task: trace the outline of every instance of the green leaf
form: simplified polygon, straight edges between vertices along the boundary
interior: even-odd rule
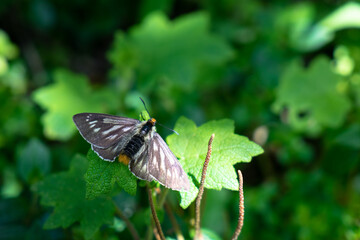
[[[47,111],[42,118],[45,134],[48,138],[52,139],[65,140],[71,137],[76,129],[71,117],[75,114],[83,112],[106,112],[108,108],[114,109],[117,101],[112,92],[104,89],[96,92],[93,92],[85,76],[75,74],[65,70],[57,70],[54,75],[55,83],[35,91],[33,95],[34,100]]]
[[[86,182],[86,197],[90,199],[94,199],[94,198],[104,194],[109,194],[113,188],[115,182],[128,193],[134,195],[136,194],[137,184],[137,178],[129,171],[128,166],[118,162],[111,162],[100,159],[96,153],[90,149],[87,156],[90,164],[85,176]]]
[[[350,102],[345,93],[340,90],[339,86],[341,82],[341,78],[332,71],[330,61],[325,57],[316,57],[307,69],[304,69],[298,61],[293,62],[285,71],[282,76],[277,92],[277,98],[273,106],[276,113],[280,113],[285,107],[288,112],[288,122],[296,130],[313,134],[317,134],[324,127],[339,127],[343,122],[347,113],[350,109]]]
[[[336,137],[334,141],[337,144],[347,146],[351,148],[358,149],[360,149],[360,125],[356,123],[353,124],[349,126]]]
[[[349,2],[341,6],[330,14],[320,22],[321,25],[328,28],[332,32],[348,28],[359,28],[360,26],[360,4],[355,2]]]
[[[2,56],[6,58],[7,59],[13,59],[17,57],[19,52],[17,47],[12,43],[7,34],[7,33],[2,30],[0,30],[0,56]]]
[[[306,20],[298,18],[292,28],[290,28],[292,32],[292,44],[296,49],[304,51],[312,51],[322,47],[333,40],[336,32],[340,30],[351,28],[360,28],[360,4],[355,2],[348,2],[337,9],[323,19],[317,23],[313,23],[309,21],[310,19]],[[297,5],[292,8],[297,11],[299,5]],[[309,10],[309,5],[305,5]],[[304,3],[299,6],[305,6]],[[314,15],[312,11],[311,18],[313,14]]]
[[[26,92],[27,84],[26,73],[26,69],[23,63],[19,61],[18,61],[6,66],[6,72],[3,72],[3,74],[0,74],[0,83],[3,84],[11,89],[12,93],[17,94],[23,94]]]
[[[46,145],[37,139],[31,139],[24,148],[20,150],[19,155],[17,159],[17,165],[18,171],[21,177],[25,180],[29,182],[36,172],[37,171],[43,176],[49,172],[51,165],[50,156],[50,152]]]
[[[194,81],[198,72],[198,64],[203,64],[220,65],[231,58],[233,53],[230,47],[221,39],[209,32],[210,24],[209,16],[203,13],[190,14],[179,18],[173,21],[169,21],[163,13],[157,12],[146,17],[141,25],[132,29],[128,37],[126,37],[122,34],[118,34],[115,40],[113,49],[108,56],[110,60],[120,72],[123,77],[128,78],[133,77],[130,68],[138,73],[137,81],[139,87],[150,90],[160,80],[167,79],[173,84],[185,88],[189,88]]]
[[[66,228],[78,220],[82,230],[86,239],[90,239],[103,224],[111,223],[113,219],[114,207],[112,201],[107,198],[99,198],[92,200],[87,200],[85,197],[85,183],[83,176],[88,166],[88,163],[85,157],[83,157],[78,155],[73,158],[69,171],[51,175],[47,177],[41,182],[36,185],[34,190],[40,195],[42,205],[54,207],[54,211],[47,220],[44,225],[44,228],[50,229],[60,227]]]
[[[145,111],[142,111],[139,117],[140,121],[146,121],[150,119],[150,116],[148,112],[144,110]]]
[[[18,198],[22,191],[22,186],[16,175],[16,170],[10,167],[7,167],[2,170],[3,180],[0,190],[0,192],[2,199],[9,198]]]
[[[19,60],[18,56],[19,52],[17,46],[13,44],[10,40],[8,35],[4,31],[0,30],[0,86],[4,85],[10,88],[12,93],[17,94],[25,94],[27,85],[26,80],[26,69],[24,65],[21,60]]]
[[[169,136],[167,140],[170,148],[179,159],[185,171],[191,176],[195,178],[191,184],[190,191],[186,193],[181,191],[181,207],[186,208],[195,199],[198,192],[198,183],[200,182],[203,165],[208,149],[208,142],[210,137],[214,132],[215,136],[212,146],[212,155],[208,166],[205,184],[205,188],[220,190],[223,188],[234,190],[238,190],[238,182],[236,173],[233,165],[240,162],[250,162],[252,157],[261,154],[263,151],[261,147],[250,141],[246,137],[234,134],[234,121],[226,119],[207,122],[198,128],[194,122],[182,116],[177,122],[174,130],[178,132],[179,136],[174,134]]]
[[[222,238],[217,235],[213,230],[210,230],[205,228],[201,228],[201,232],[202,238],[204,240],[221,240]]]

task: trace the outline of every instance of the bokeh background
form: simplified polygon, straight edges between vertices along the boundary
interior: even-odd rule
[[[53,209],[40,205],[38,195],[32,190],[34,185],[51,174],[68,170],[71,158],[77,153],[86,154],[89,146],[77,132],[71,118],[73,114],[80,112],[101,112],[137,118],[143,107],[138,97],[143,97],[152,115],[165,126],[172,127],[180,116],[185,116],[200,125],[210,120],[228,118],[235,120],[237,133],[248,137],[262,146],[265,152],[250,163],[235,165],[243,171],[245,186],[245,224],[239,239],[360,239],[360,175],[359,171],[360,127],[360,2],[334,1],[310,1],[174,0],[139,0],[135,1],[115,0],[88,1],[80,0],[65,1],[61,0],[0,0],[0,239],[83,239],[76,224],[66,229],[45,230],[41,227]],[[204,202],[202,227],[207,228],[220,239],[229,239],[235,229],[238,212],[238,192],[208,190]],[[129,217],[138,228],[144,225],[142,215],[147,207],[146,196],[140,192],[135,198],[123,193],[116,198],[133,210]],[[105,225],[95,237],[101,239],[126,239],[130,236],[119,218],[114,225]],[[191,207],[183,213],[181,221],[184,232],[188,232],[193,212]],[[171,133],[165,129],[157,128],[163,137]]]

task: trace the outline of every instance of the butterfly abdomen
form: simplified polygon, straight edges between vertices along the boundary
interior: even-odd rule
[[[144,143],[144,138],[138,135],[136,135],[132,137],[132,138],[128,143],[123,150],[124,154],[131,158],[139,151],[141,147]]]

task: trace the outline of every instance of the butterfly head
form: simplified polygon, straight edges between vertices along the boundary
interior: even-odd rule
[[[150,122],[152,126],[155,126],[156,122],[156,119],[155,118],[151,118],[148,120],[149,124]]]

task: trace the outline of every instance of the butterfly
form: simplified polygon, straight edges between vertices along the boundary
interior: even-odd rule
[[[156,119],[152,118],[146,121],[140,121],[135,119],[98,113],[80,113],[73,116],[73,120],[77,128],[84,139],[91,144],[92,149],[102,160],[113,162],[117,158],[122,162],[126,162],[131,172],[140,179],[148,181],[156,180],[161,184],[168,188],[179,191],[189,191],[190,185],[187,175],[184,171],[178,160],[161,137],[155,130]]]

